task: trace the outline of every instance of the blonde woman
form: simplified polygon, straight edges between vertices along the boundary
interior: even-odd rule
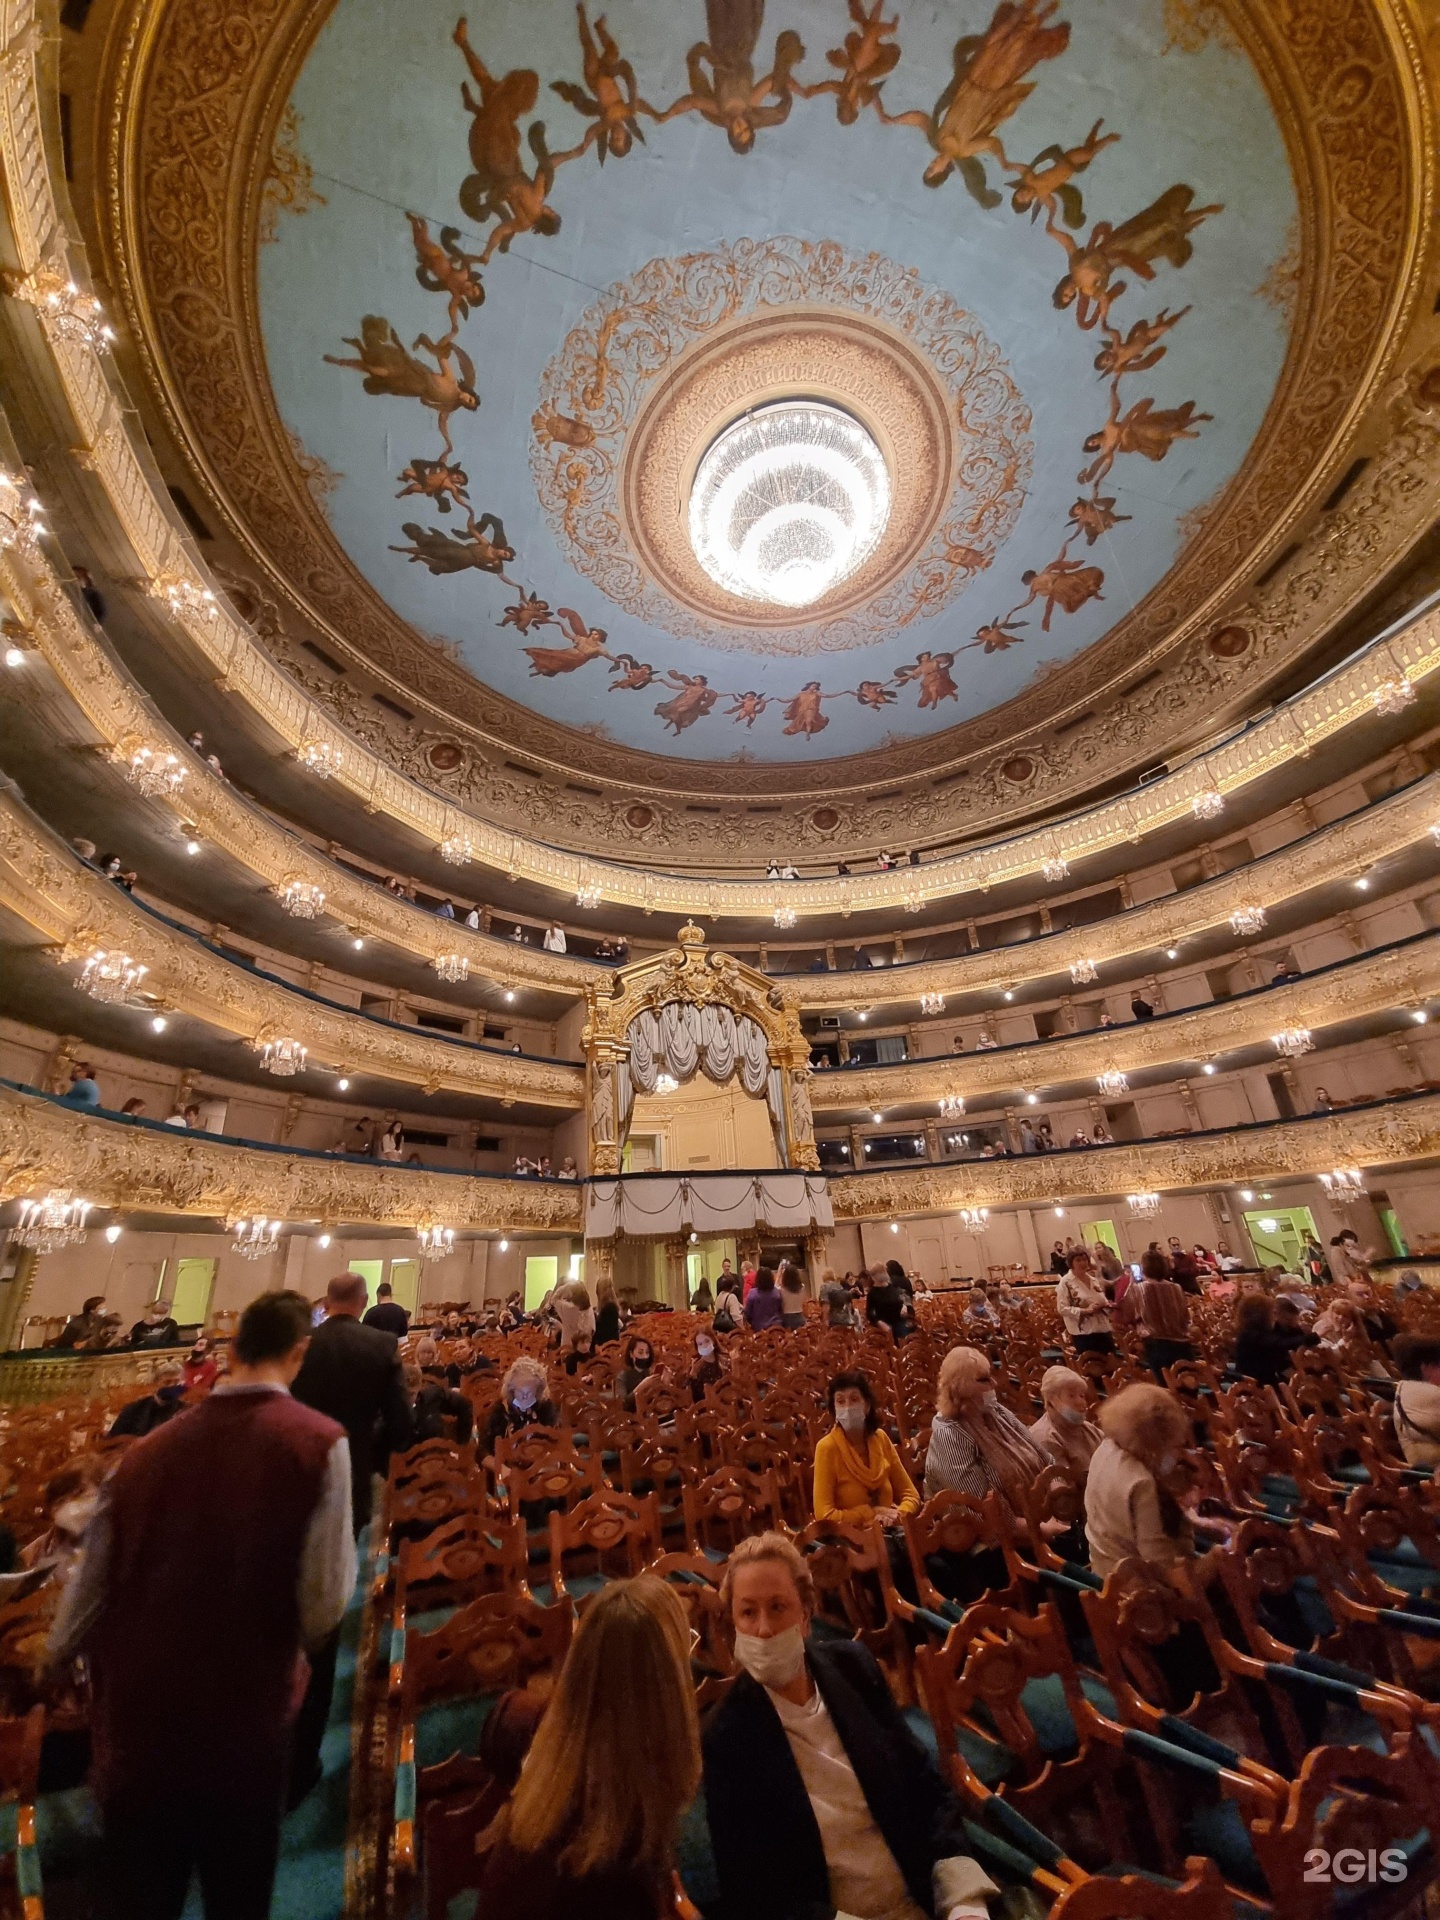
[[[481,1884],[479,1912],[512,1920],[664,1920],[675,1908],[674,1848],[681,1814],[698,1789],[701,1767],[687,1623],[680,1601],[662,1581],[644,1575],[604,1586],[583,1616],[548,1707],[534,1737],[510,1805],[488,1837],[491,1842]],[[637,1764],[616,1764],[626,1754]]]
[[[1047,1453],[1054,1464],[1069,1469],[1083,1482],[1104,1435],[1090,1417],[1092,1390],[1083,1376],[1069,1368],[1058,1365],[1049,1367],[1040,1380],[1044,1414],[1029,1429],[1030,1437]]]
[[[483,1435],[482,1453],[490,1454],[500,1438],[532,1425],[556,1426],[559,1419],[558,1409],[550,1396],[547,1375],[544,1368],[533,1358],[521,1355],[511,1364],[502,1381],[500,1398],[491,1409]]]
[[[926,1459],[924,1484],[927,1499],[948,1488],[981,1497],[997,1489],[1017,1512],[1025,1491],[1049,1464],[1048,1456],[1021,1421],[997,1400],[988,1356],[971,1346],[953,1347],[942,1362],[937,1387],[937,1409]]]
[[[551,1303],[560,1326],[562,1351],[571,1351],[583,1335],[593,1341],[596,1327],[596,1317],[587,1288],[580,1282],[575,1282],[557,1291]]]
[[[1104,1579],[1125,1559],[1137,1557],[1164,1571],[1181,1565],[1194,1555],[1192,1524],[1163,1483],[1177,1466],[1190,1437],[1190,1423],[1178,1400],[1163,1387],[1137,1384],[1104,1401],[1098,1422],[1104,1436],[1091,1461],[1086,1487],[1086,1524],[1093,1570]]]

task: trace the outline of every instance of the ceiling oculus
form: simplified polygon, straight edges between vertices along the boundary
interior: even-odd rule
[[[814,604],[861,566],[874,550],[888,524],[891,502],[890,476],[877,442],[857,420],[837,407],[811,401],[780,401],[756,410],[722,431],[700,461],[689,498],[689,532],[695,555],[705,572],[726,591],[749,601],[799,608]]]

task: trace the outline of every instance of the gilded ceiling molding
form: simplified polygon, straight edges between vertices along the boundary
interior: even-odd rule
[[[1278,399],[1240,476],[1208,518],[1191,556],[1104,642],[1002,710],[932,740],[827,765],[822,796],[811,773],[757,766],[753,778],[769,797],[804,790],[807,801],[777,827],[797,850],[973,832],[978,824],[1062,803],[1092,781],[1094,765],[1157,757],[1182,729],[1200,733],[1298,656],[1423,529],[1371,488],[1372,532],[1357,573],[1336,566],[1330,527],[1296,567],[1312,576],[1281,631],[1263,620],[1236,652],[1211,647],[1212,628],[1266,553],[1277,553],[1318,498],[1400,349],[1420,289],[1432,191],[1429,103],[1421,49],[1400,0],[1299,0],[1287,9],[1234,5],[1228,10],[1284,126],[1309,225],[1300,252],[1299,320]],[[694,829],[662,796],[696,784],[683,764],[586,740],[586,779],[644,790],[584,806],[579,796],[529,792],[499,764],[519,748],[552,773],[573,767],[575,736],[491,692],[401,624],[364,583],[315,513],[310,488],[272,404],[256,319],[253,238],[267,207],[268,156],[292,81],[329,10],[328,0],[227,0],[235,32],[198,0],[133,0],[114,37],[107,91],[114,97],[103,205],[115,279],[169,420],[243,542],[326,645],[365,661],[409,702],[428,702],[430,746],[453,744],[459,715],[481,743],[456,797],[532,831],[560,828],[597,850],[628,839],[643,856],[674,858]],[[863,819],[865,790],[951,771],[968,758],[972,778]],[[1128,704],[1118,696],[1161,651],[1170,659],[1164,698]],[[193,138],[191,77],[203,71],[210,141]],[[757,824],[727,819],[728,851],[741,855]],[[302,584],[322,580],[329,625]],[[1077,720],[1094,704],[1097,718],[1048,737],[1056,722]],[[1024,780],[1003,772],[1027,760]]]
[[[1152,1021],[1135,1022],[998,1050],[916,1059],[899,1066],[844,1069],[813,1074],[811,1100],[817,1112],[889,1108],[956,1095],[972,1098],[1083,1081],[1113,1070],[1129,1073],[1205,1060],[1218,1053],[1261,1043],[1286,1027],[1313,1029],[1413,1005],[1440,990],[1440,935],[1433,934],[1398,949],[1382,949],[1327,968],[1323,973],[1230,1001],[1199,1007]]]
[[[1047,1155],[973,1161],[877,1174],[831,1177],[829,1189],[836,1219],[859,1220],[951,1212],[962,1207],[1040,1206],[1143,1192],[1171,1192],[1237,1184],[1249,1185],[1314,1176],[1338,1167],[1382,1168],[1440,1159],[1440,1095],[1425,1095],[1386,1105],[1199,1136]]]
[[[201,1132],[138,1128],[69,1111],[39,1097],[0,1088],[0,1201],[38,1195],[64,1187],[97,1207],[234,1220],[259,1215],[284,1222],[371,1225],[412,1229],[439,1224],[460,1232],[582,1232],[581,1188],[577,1184],[452,1175],[318,1156],[290,1155],[234,1144]]]
[[[316,1065],[420,1087],[431,1094],[444,1090],[512,1106],[519,1101],[570,1111],[583,1104],[583,1077],[580,1068],[540,1062],[455,1042],[423,1030],[375,1021],[304,995],[225,960],[199,940],[145,911],[125,891],[86,866],[8,793],[0,796],[0,901],[57,946],[60,963],[79,963],[94,950],[121,951],[147,969],[143,990],[160,1004],[196,1018],[255,1047],[282,1036],[302,1042]]]

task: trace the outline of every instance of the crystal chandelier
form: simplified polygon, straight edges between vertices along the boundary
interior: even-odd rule
[[[939,993],[923,993],[920,997],[920,1006],[922,1013],[927,1016],[935,1016],[943,1013],[946,1005],[945,996]]]
[[[1233,932],[1241,937],[1255,934],[1263,930],[1266,924],[1266,910],[1260,906],[1244,906],[1233,912],[1230,917],[1230,924]]]
[[[663,1095],[668,1095],[678,1090],[679,1082],[667,1072],[662,1072],[656,1076],[655,1087],[655,1093]]]
[[[1132,1216],[1147,1219],[1154,1218],[1160,1210],[1160,1195],[1153,1190],[1127,1195],[1127,1205]]]
[[[1203,821],[1215,819],[1223,813],[1225,806],[1224,796],[1217,788],[1211,787],[1198,792],[1192,799],[1192,810],[1195,817]]]
[[[449,864],[460,866],[467,864],[472,860],[474,852],[473,843],[468,833],[462,831],[448,836],[442,841],[439,847],[441,858]]]
[[[1102,1097],[1109,1099],[1116,1098],[1130,1091],[1127,1075],[1122,1071],[1112,1068],[1101,1073],[1097,1079],[1098,1090]]]
[[[44,509],[26,482],[18,479],[7,470],[0,468],[0,550],[14,549],[31,556],[36,552],[38,538],[49,531],[43,523]]]
[[[321,779],[328,779],[340,771],[344,763],[343,749],[328,740],[313,735],[302,740],[297,750],[297,758],[300,764]]]
[[[882,453],[869,432],[842,409],[814,401],[782,401],[760,407],[723,430],[701,459],[691,490],[688,518],[691,545],[702,568],[723,589],[744,599],[795,608],[811,606],[863,564],[883,536],[890,512],[890,479]]]
[[[773,916],[774,923],[777,928],[788,930],[794,927],[797,922],[797,913],[793,907],[783,906],[775,909]]]
[[[287,913],[298,919],[313,920],[324,907],[326,896],[325,890],[316,884],[295,877],[286,881],[278,891],[278,898]]]
[[[971,1233],[978,1233],[984,1230],[989,1216],[989,1209],[984,1207],[967,1207],[959,1208],[959,1218],[963,1228]]]
[[[308,1049],[294,1038],[280,1037],[264,1041],[261,1048],[261,1064],[263,1069],[278,1077],[292,1077],[304,1069],[308,1055]]]
[[[177,620],[199,620],[207,625],[218,619],[219,605],[214,592],[183,575],[161,574],[152,581],[149,588],[151,595],[162,603]]]
[[[14,296],[31,305],[41,314],[49,331],[60,341],[83,346],[97,352],[114,341],[116,335],[105,320],[104,310],[97,297],[86,293],[62,271],[50,266],[39,266],[12,287]]]
[[[1335,1169],[1328,1173],[1321,1173],[1320,1179],[1328,1196],[1343,1205],[1350,1204],[1365,1198],[1365,1190],[1360,1170],[1352,1167]]]
[[[455,1236],[453,1230],[438,1224],[419,1228],[418,1236],[422,1254],[429,1259],[443,1259],[453,1251]]]
[[[576,889],[575,902],[578,907],[587,910],[594,910],[599,908],[602,902],[602,893],[599,884],[585,884]]]
[[[1314,1050],[1314,1042],[1310,1029],[1296,1025],[1272,1036],[1272,1041],[1278,1053],[1287,1058],[1297,1058]]]
[[[458,984],[468,979],[469,969],[469,961],[467,957],[457,952],[446,952],[435,956],[433,963],[434,969],[441,980],[449,984]]]
[[[117,1004],[129,1000],[149,969],[121,951],[95,949],[87,955],[77,984],[82,990],[102,1003]]]
[[[1063,855],[1056,854],[1046,858],[1042,863],[1041,870],[1043,878],[1050,884],[1056,884],[1066,879],[1070,872],[1069,863]]]
[[[55,1189],[42,1198],[22,1201],[15,1237],[18,1244],[42,1255],[86,1241],[86,1219],[92,1204],[73,1197],[70,1189]]]
[[[1085,984],[1093,982],[1098,978],[1096,963],[1088,958],[1081,958],[1071,964],[1069,971],[1073,984]]]
[[[965,1112],[965,1097],[954,1093],[941,1096],[939,1103],[939,1113],[942,1120],[953,1121],[963,1117]]]
[[[1402,713],[1416,701],[1415,687],[1408,677],[1402,677],[1384,682],[1373,690],[1372,698],[1375,709],[1383,715],[1392,716]]]
[[[160,748],[142,744],[133,749],[123,763],[125,777],[145,798],[177,797],[187,776],[187,769],[177,755]]]
[[[254,1261],[271,1256],[277,1251],[280,1221],[259,1217],[251,1219],[242,1218],[233,1222],[234,1249],[241,1257]]]
[[[915,889],[906,889],[902,894],[902,904],[904,912],[913,914],[922,911],[924,904],[924,897]]]

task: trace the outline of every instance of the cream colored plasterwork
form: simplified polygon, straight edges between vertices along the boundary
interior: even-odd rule
[[[578,1067],[548,1064],[449,1041],[440,1035],[371,1020],[296,992],[228,962],[198,940],[146,912],[122,890],[85,865],[9,795],[0,795],[0,901],[57,946],[57,957],[78,964],[91,950],[123,951],[148,969],[143,989],[164,1004],[256,1046],[283,1035],[305,1044],[314,1064],[401,1082],[434,1094],[442,1089],[511,1105],[521,1102],[567,1110],[583,1104],[583,1077]]]
[[[414,1229],[436,1223],[458,1231],[582,1232],[579,1185],[442,1174],[375,1163],[359,1164],[321,1156],[289,1156],[226,1143],[199,1132],[135,1128],[62,1109],[43,1099],[0,1088],[0,1201],[40,1194],[64,1186],[98,1207],[229,1219],[259,1215],[284,1222],[381,1225]]]
[[[900,1066],[818,1072],[810,1088],[816,1110],[887,1109],[953,1094],[974,1097],[1094,1079],[1111,1069],[1134,1073],[1170,1065],[1203,1061],[1221,1052],[1261,1043],[1284,1028],[1303,1027],[1318,1031],[1331,1024],[1418,1004],[1440,989],[1440,933],[1397,949],[1376,951],[1327,969],[1324,973],[1216,1005],[1203,1006],[1156,1021],[1137,1022],[995,1051],[917,1059]]]
[[[1252,1127],[1187,1140],[1182,1138],[1050,1155],[1016,1157],[870,1175],[844,1175],[829,1181],[836,1220],[950,1212],[962,1206],[1033,1206],[1150,1191],[1161,1192],[1278,1181],[1288,1177],[1312,1177],[1337,1167],[1380,1168],[1440,1159],[1440,1095],[1427,1095],[1390,1106]]]

